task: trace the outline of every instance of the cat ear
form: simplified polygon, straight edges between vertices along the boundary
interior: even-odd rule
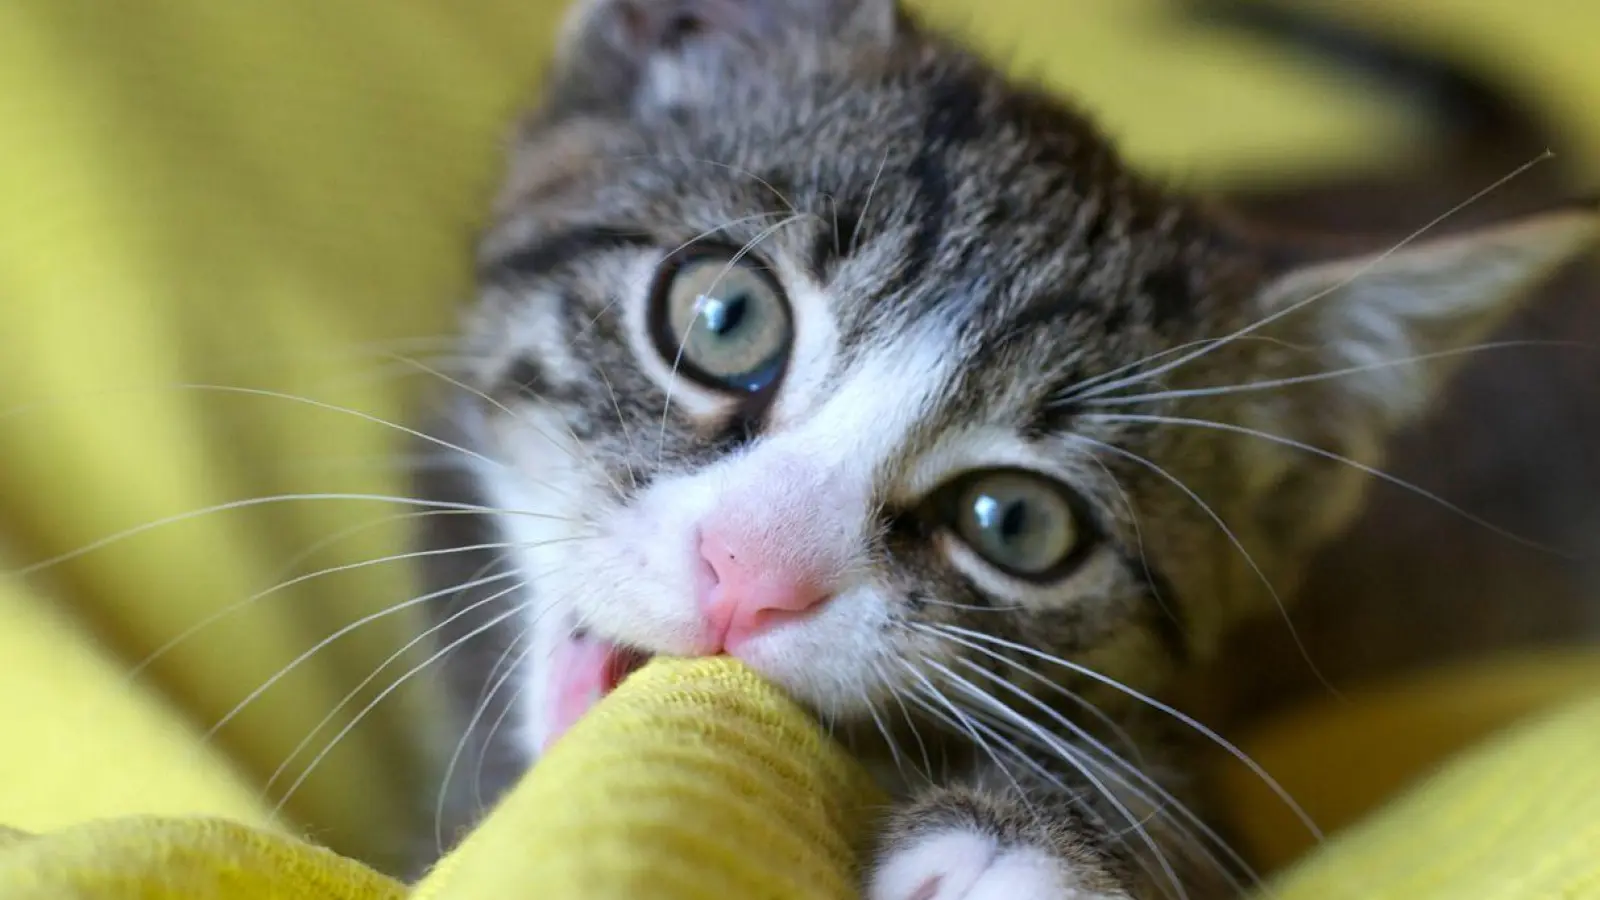
[[[805,40],[888,44],[908,24],[898,0],[580,0],[568,14],[561,32],[551,103],[564,108],[624,108],[631,102],[653,64],[714,54],[732,46],[774,46]]]
[[[1237,411],[1246,427],[1318,449],[1311,454],[1276,440],[1248,440],[1241,444],[1246,475],[1273,532],[1304,547],[1320,543],[1350,520],[1369,481],[1358,466],[1381,466],[1382,451],[1395,431],[1425,412],[1474,345],[1488,338],[1552,273],[1593,248],[1600,236],[1600,203],[1570,205],[1444,237],[1420,239],[1386,253],[1281,266],[1256,297],[1255,316],[1281,316],[1266,330],[1292,348],[1272,352],[1265,379],[1304,379],[1303,383],[1265,394],[1245,394]]]
[[[1291,341],[1308,346],[1322,372],[1357,370],[1325,382],[1329,389],[1353,394],[1378,418],[1372,425],[1389,430],[1424,410],[1468,347],[1480,341],[1515,312],[1523,300],[1553,272],[1594,247],[1600,234],[1600,204],[1583,202],[1443,237],[1419,239],[1384,253],[1318,261],[1282,267],[1257,295],[1257,314],[1281,317]]]

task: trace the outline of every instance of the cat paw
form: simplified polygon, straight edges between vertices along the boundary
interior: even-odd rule
[[[1126,896],[1086,890],[1073,879],[1063,862],[1045,850],[1028,847],[1006,847],[993,837],[971,830],[947,830],[922,836],[907,845],[889,851],[872,876],[867,893],[868,900],[1069,900],[1122,900]]]

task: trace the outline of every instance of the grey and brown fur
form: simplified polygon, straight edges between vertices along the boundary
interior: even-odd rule
[[[795,541],[829,540],[851,548],[837,601],[757,665],[836,728],[901,797],[864,881],[872,899],[1228,896],[1249,880],[1203,823],[1184,762],[1194,731],[1131,695],[1174,696],[1208,670],[1244,623],[1273,620],[1327,546],[1358,513],[1370,478],[1350,465],[1225,428],[1258,430],[1378,467],[1392,435],[1430,411],[1452,368],[1448,360],[1315,376],[1474,344],[1513,317],[1522,299],[1592,243],[1594,208],[1560,202],[1409,245],[1368,271],[1388,239],[1280,237],[1289,216],[1263,197],[1227,213],[1130,170],[1092,124],[1061,100],[1018,82],[884,0],[587,0],[575,11],[545,98],[517,132],[505,183],[481,247],[479,297],[465,315],[466,383],[431,432],[481,455],[458,469],[423,473],[424,496],[506,510],[479,516],[432,516],[423,539],[433,549],[513,542],[517,547],[445,556],[428,574],[434,591],[502,575],[436,603],[458,718],[437,725],[445,745],[470,732],[445,798],[448,839],[536,758],[525,701],[544,677],[532,633],[564,621],[650,653],[684,652],[672,582],[642,581],[653,564],[624,526],[648,514],[671,542],[672,498],[687,516],[729,491],[760,490]],[[770,396],[722,399],[665,376],[635,326],[654,268],[677,247],[698,241],[748,250],[786,286],[804,353]],[[1080,499],[1092,548],[1050,584],[1019,584],[961,555],[923,501],[938,484],[967,470],[1023,465],[1065,483]],[[1167,393],[1308,377],[1284,389],[1177,395]],[[813,518],[847,522],[844,536],[806,534]],[[1436,187],[1451,206],[1482,184]],[[1508,471],[1507,450],[1487,448],[1489,469]]]
[[[1600,259],[1591,253],[1551,276],[1491,338],[1528,345],[1467,356],[1433,411],[1392,439],[1383,469],[1402,481],[1417,484],[1518,535],[1576,551],[1569,559],[1520,545],[1395,485],[1373,483],[1361,515],[1315,560],[1292,614],[1301,645],[1296,645],[1281,619],[1264,618],[1235,630],[1234,651],[1224,655],[1215,682],[1203,682],[1208,705],[1229,708],[1234,719],[1327,691],[1326,681],[1344,689],[1402,672],[1504,652],[1591,643],[1600,632],[1600,454],[1600,330]],[[1532,102],[1456,63],[1447,35],[1435,50],[1393,47],[1357,29],[1298,14],[1281,3],[1200,2],[1187,7],[1312,51],[1310,58],[1367,77],[1367,83],[1409,99],[1425,124],[1423,145],[1377,169],[1309,185],[1243,184],[1230,195],[1231,206],[1257,220],[1302,229],[1358,235],[1380,250],[1548,152],[1550,156],[1440,223],[1439,232],[1457,232],[1551,207],[1585,189],[1585,147]]]

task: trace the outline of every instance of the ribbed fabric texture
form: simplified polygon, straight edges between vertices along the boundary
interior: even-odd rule
[[[632,677],[567,734],[493,816],[419,889],[418,900],[489,899],[510,885],[538,885],[528,896],[621,900],[650,897],[665,900],[845,900],[855,896],[855,857],[880,798],[861,772],[813,722],[771,686],[734,661],[721,659],[688,662],[657,660]]]
[[[412,891],[346,858],[275,831],[216,819],[135,817],[87,823],[37,837],[0,831],[0,896],[8,900],[401,900],[502,900],[519,897],[570,900],[849,900],[854,897],[860,849],[882,804],[861,773],[800,709],[736,661],[656,661],[634,676],[569,733],[468,839]],[[1373,820],[1344,836],[1262,891],[1261,900],[1583,900],[1600,897],[1600,698],[1594,696],[1512,731],[1465,756]]]

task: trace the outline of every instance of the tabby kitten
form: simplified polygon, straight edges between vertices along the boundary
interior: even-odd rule
[[[1157,697],[1212,655],[1232,624],[1272,606],[1294,586],[1309,558],[1357,510],[1367,475],[1336,457],[1374,466],[1387,435],[1426,408],[1448,370],[1390,362],[1470,344],[1508,315],[1525,292],[1595,239],[1596,210],[1573,204],[1365,257],[1261,234],[1132,173],[1087,121],[1056,99],[1008,77],[886,0],[584,0],[571,14],[544,102],[516,134],[507,178],[481,249],[480,295],[465,319],[466,386],[443,417],[448,436],[479,454],[458,469],[421,476],[430,496],[505,511],[487,516],[435,516],[426,539],[437,547],[509,546],[443,557],[430,576],[449,597],[433,610],[445,642],[463,641],[448,670],[461,701],[453,731],[481,742],[460,757],[488,759],[491,796],[648,655],[730,654],[748,662],[831,722],[899,796],[865,880],[872,900],[1197,896],[1237,891],[1242,875],[1197,815],[1183,775],[1185,724],[1153,707]],[[479,771],[464,762],[448,798],[455,825],[471,820]],[[1206,392],[1207,387],[1292,379],[1295,390]],[[1239,441],[1239,428],[1281,437]]]

